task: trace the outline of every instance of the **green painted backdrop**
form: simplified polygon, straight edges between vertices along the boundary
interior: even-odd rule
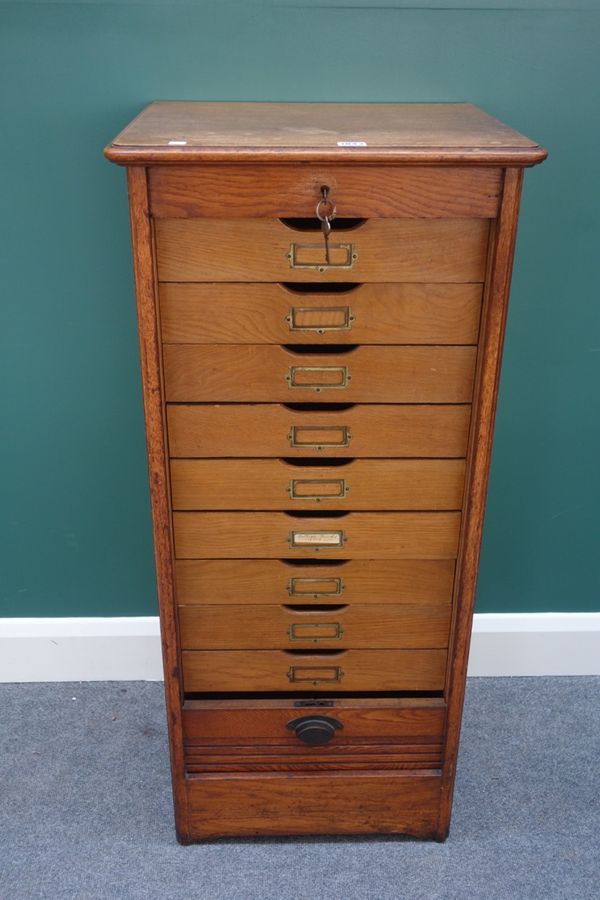
[[[2,93],[1,342],[1,612],[7,616],[130,615],[156,612],[124,175],[102,158],[102,147],[151,99],[398,101],[470,100],[550,148],[550,159],[526,177],[478,600],[479,611],[599,609],[598,540],[600,445],[598,405],[600,352],[598,258],[600,248],[598,158],[600,140],[599,93],[600,1],[422,2],[168,2],[17,2],[0,4],[0,89]]]

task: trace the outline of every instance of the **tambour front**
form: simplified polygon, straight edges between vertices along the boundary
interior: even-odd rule
[[[152,103],[105,151],[110,159],[128,167],[135,272],[177,831],[182,842],[227,835],[388,832],[443,839],[448,832],[502,342],[522,172],[545,157],[540,147],[470,105],[220,104]]]

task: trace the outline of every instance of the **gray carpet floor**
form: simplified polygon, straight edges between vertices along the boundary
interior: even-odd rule
[[[600,713],[598,699],[600,679],[586,678],[474,679],[469,683],[452,830],[445,845],[392,837],[229,840],[187,847],[177,845],[173,830],[162,685],[151,683],[103,683],[0,685],[0,894],[1,900],[139,898],[170,900],[478,900],[598,900],[600,896]]]

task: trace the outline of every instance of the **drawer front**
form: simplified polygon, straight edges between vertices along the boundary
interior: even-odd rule
[[[330,264],[326,265],[323,238],[319,228],[308,231],[290,227],[278,219],[158,219],[155,223],[157,268],[160,281],[187,282],[271,281],[280,282],[346,281],[355,282],[484,282],[489,226],[488,219],[371,219],[352,229],[342,229],[340,219],[336,220],[330,238]]]
[[[292,165],[260,166],[202,165],[155,166],[148,169],[150,204],[153,216],[162,218],[211,217],[313,217],[323,184],[329,187],[340,217],[476,217],[493,218],[497,213],[502,174],[502,169],[483,167],[476,168],[428,166],[296,166]]]
[[[271,691],[439,691],[443,689],[447,652],[442,649],[410,650],[379,650],[371,649],[318,653],[271,650],[204,651],[184,649],[182,656],[184,687],[187,692]]]
[[[451,600],[455,565],[453,560],[347,560],[334,562],[279,560],[256,560],[191,559],[175,561],[177,597],[180,605],[233,604],[315,604],[330,603],[447,605]]]
[[[269,513],[239,512],[216,513],[204,512],[174,512],[173,517],[175,550],[177,558],[267,558],[298,557],[377,559],[396,558],[419,559],[456,558],[460,520],[459,512],[381,513],[350,513],[341,517],[297,517],[278,512]]]
[[[178,608],[182,648],[187,650],[202,649],[214,650],[231,649],[297,649],[308,648],[329,649],[352,648],[360,649],[447,648],[450,622],[450,603],[421,605],[337,605],[308,609],[301,604],[297,606],[235,606],[227,605],[185,606]]]
[[[173,457],[368,457],[377,458],[412,457],[437,457],[460,458],[466,454],[470,416],[470,405],[390,405],[358,406],[332,410],[293,408],[275,404],[258,404],[250,406],[229,404],[225,406],[215,405],[176,405],[167,407],[169,449]]]
[[[290,767],[331,768],[350,764],[354,768],[438,768],[441,764],[445,707],[441,699],[332,699],[306,703],[292,699],[255,701],[251,700],[191,700],[186,702],[183,713],[184,750],[187,772],[266,770],[286,769]],[[325,744],[306,745],[306,733],[301,726],[313,718],[325,717],[330,728]]]
[[[321,399],[333,402],[467,403],[471,400],[477,347],[466,346],[404,347],[358,347],[345,353],[296,353],[277,346],[165,345],[163,354],[166,398],[172,402],[241,401],[298,403]]]
[[[173,459],[171,463],[172,507],[176,510],[293,510],[298,509],[383,510],[453,510],[461,508],[464,483],[465,460],[440,459],[353,460],[344,465],[314,466],[297,465],[278,460],[246,459]]]
[[[241,698],[222,700],[187,700],[183,712],[184,743],[187,748],[209,744],[227,743],[233,733],[241,744],[250,745],[272,740],[289,747],[297,747],[298,740],[293,731],[287,727],[290,720],[306,713],[329,715],[336,717],[344,727],[335,733],[334,742],[383,742],[425,744],[438,744],[443,738],[446,705],[442,699],[390,698],[335,698],[317,702],[327,704],[323,706],[287,698],[264,700],[258,705],[255,701]]]
[[[164,283],[159,286],[162,338],[164,343],[295,344],[318,343],[353,344],[473,344],[477,342],[481,304],[482,286],[478,284],[361,284],[341,292],[328,290],[294,290],[283,284]]]

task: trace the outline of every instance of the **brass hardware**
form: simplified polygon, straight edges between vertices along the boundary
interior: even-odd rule
[[[317,449],[315,450],[346,448],[349,446],[352,436],[350,427],[341,425],[343,426],[292,426],[287,436],[291,447],[296,448]],[[325,440],[321,440],[317,442],[301,439],[303,434],[307,433],[312,435],[316,432],[332,433],[331,432],[339,431],[340,435],[340,441]]]
[[[289,499],[302,500],[311,500],[317,502],[330,499],[344,499],[350,489],[345,479],[328,480],[318,479],[291,479],[288,489]],[[302,487],[315,486],[314,490],[308,493],[302,493]],[[324,489],[329,486],[337,490],[328,493]],[[322,488],[317,492],[316,488]]]
[[[288,629],[288,637],[290,641],[309,641],[315,643],[322,641],[342,640],[344,631],[341,623],[291,623]],[[331,633],[319,634],[314,633],[318,629],[325,630],[330,628]],[[308,631],[309,635],[301,634],[302,630]]]
[[[296,389],[313,390],[318,393],[328,389],[345,389],[351,379],[347,366],[289,366],[285,379],[290,389]],[[318,380],[317,373],[321,373],[321,380],[329,376],[338,380],[335,381]],[[307,375],[307,373],[314,373],[314,375]]]
[[[303,244],[292,242],[287,257],[292,269],[306,269],[317,270],[322,273],[326,272],[329,268],[340,269],[351,269],[358,259],[358,255],[352,243],[334,243],[328,245],[329,262],[326,261],[325,247],[323,243],[311,243]]]
[[[297,738],[307,745],[316,746],[323,745],[329,742],[335,735],[336,730],[343,729],[343,724],[333,717],[327,716],[321,716],[312,714],[303,716],[295,719],[287,723],[286,728],[294,731]],[[323,705],[329,702],[325,701]]]
[[[289,596],[301,597],[310,596],[314,599],[322,597],[340,596],[344,593],[345,584],[342,578],[338,577],[321,578],[303,577],[293,577],[288,580],[287,591]],[[333,590],[315,590],[315,584],[323,585],[330,582],[333,586]],[[300,590],[301,586],[306,586],[308,590]]]
[[[286,318],[290,331],[300,331],[315,332],[320,334],[351,329],[356,319],[348,305],[341,307],[291,307]],[[309,324],[312,314],[325,315],[330,314],[331,318],[336,324],[323,325]],[[305,324],[301,324],[304,318]]]
[[[295,683],[309,683],[316,685],[323,683],[340,683],[344,674],[340,666],[291,666],[287,674],[289,681]],[[328,677],[328,673],[332,673]]]
[[[317,552],[322,548],[334,549],[343,547],[347,540],[347,538],[343,530],[327,531],[307,531],[291,530],[287,539],[290,549],[313,549]]]
[[[330,266],[330,251],[329,236],[331,232],[331,221],[335,218],[337,210],[335,204],[329,198],[329,187],[324,184],[321,188],[322,196],[316,207],[316,217],[320,220],[322,233],[324,238],[325,264]]]

